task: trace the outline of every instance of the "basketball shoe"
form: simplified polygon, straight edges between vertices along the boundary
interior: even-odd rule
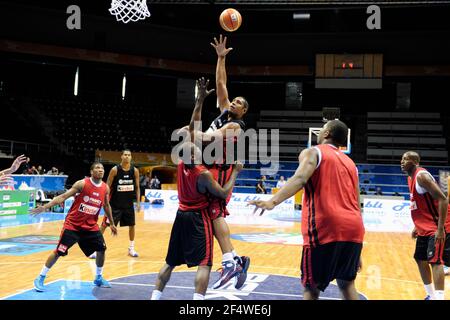
[[[238,275],[234,277],[234,284],[236,289],[241,289],[245,282],[247,278],[247,271],[249,267],[250,263],[250,257],[244,256],[240,256],[242,257],[237,256],[235,259],[242,269],[242,272],[238,274]]]
[[[44,280],[45,280],[45,276],[39,275],[34,281],[34,287],[36,291],[41,292],[45,291]]]
[[[221,287],[231,280],[234,277],[238,275],[242,272],[242,267],[240,264],[233,260],[226,260],[228,261],[223,261],[222,264],[221,273],[219,278],[213,285],[213,289],[217,289]]]
[[[94,284],[98,287],[112,288],[109,282],[102,277],[102,275],[97,275],[94,281]]]

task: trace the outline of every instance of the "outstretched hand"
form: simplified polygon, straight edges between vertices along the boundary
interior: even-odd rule
[[[262,209],[259,215],[262,216],[266,209],[267,210],[272,210],[275,206],[275,204],[271,201],[255,200],[253,200],[248,202],[247,206],[250,205],[255,205],[255,210],[254,208],[253,214],[255,214],[256,213],[258,209]]]
[[[197,99],[202,100],[203,100],[213,92],[216,90],[214,89],[208,90],[209,80],[204,80],[206,79],[202,77],[196,81],[197,95]]]
[[[220,34],[219,41],[214,36],[214,43],[210,42],[211,46],[215,48],[216,52],[218,57],[224,57],[234,48],[226,48],[226,44],[227,38],[226,36],[222,38],[222,34],[221,36]]]
[[[30,214],[33,216],[35,216],[41,213],[46,211],[47,210],[43,207],[45,206],[39,206],[35,208],[31,210],[30,209]]]
[[[23,155],[18,156],[14,161],[10,168],[11,172],[9,173],[13,173],[15,172],[19,169],[20,165],[26,161],[26,157],[22,154]]]

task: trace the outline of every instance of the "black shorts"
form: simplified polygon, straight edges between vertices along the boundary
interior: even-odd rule
[[[129,226],[134,226],[135,224],[135,211],[133,206],[129,207],[131,208],[113,208],[112,206],[112,214],[114,221],[115,226],[116,226],[120,223],[120,227]],[[105,214],[102,224],[102,226],[108,226],[111,224],[110,223],[109,219],[108,219]]]
[[[176,266],[185,264],[189,267],[198,266],[212,266],[213,254],[213,245],[214,243],[212,222],[207,209],[204,209],[199,212],[191,212],[178,210],[176,216],[171,233],[168,251],[166,258],[166,263],[171,266]]]
[[[445,243],[436,245],[434,241],[434,236],[418,236],[416,240],[416,246],[414,256],[414,260],[427,261],[431,264],[444,264],[450,267],[450,234],[446,235]]]
[[[333,242],[313,247],[303,247],[301,266],[301,278],[303,286],[309,288],[324,291],[331,281],[335,279],[350,281],[355,280],[357,274],[362,247],[362,243],[346,242]]]
[[[58,256],[65,256],[68,254],[68,250],[77,242],[80,248],[86,256],[90,256],[93,253],[99,251],[101,252],[106,250],[106,245],[102,233],[99,231],[76,231],[65,229],[62,232],[61,236],[55,251]]]

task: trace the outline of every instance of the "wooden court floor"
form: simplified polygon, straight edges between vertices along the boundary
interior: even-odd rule
[[[412,257],[414,249],[414,242],[407,233],[381,233],[367,232],[363,252],[363,269],[356,281],[357,289],[369,299],[407,300],[424,298],[425,294],[416,265]],[[128,240],[128,228],[119,228],[119,235],[113,238],[108,229],[104,235],[108,246],[104,274],[106,279],[132,275],[158,272],[164,261],[172,223],[165,222],[145,221],[142,210],[137,216],[135,248],[141,257],[133,258],[127,256]],[[285,275],[298,277],[300,272],[301,246],[246,242],[233,240],[233,244],[239,254],[252,256],[250,272],[255,273]],[[0,298],[34,287],[33,281],[39,272],[50,251],[45,251],[24,256],[14,256],[0,255]],[[49,272],[46,282],[62,278],[66,279],[92,281],[94,262],[86,258],[76,244],[70,251],[68,256],[61,258]],[[29,235],[48,235],[59,236],[63,221],[56,221],[37,224],[0,228],[0,239]],[[300,223],[296,223],[289,227],[268,227],[230,225],[231,233],[283,232],[290,233],[300,233]],[[214,248],[214,270],[220,266],[221,254],[217,241]],[[446,278],[446,296],[450,299],[450,277]],[[187,270],[187,267],[178,267],[177,271]]]

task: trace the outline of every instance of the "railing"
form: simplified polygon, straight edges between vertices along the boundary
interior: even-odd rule
[[[19,141],[9,140],[4,140],[0,139],[0,158],[13,158],[13,157],[21,154],[40,153],[50,153],[55,150],[51,145]]]

